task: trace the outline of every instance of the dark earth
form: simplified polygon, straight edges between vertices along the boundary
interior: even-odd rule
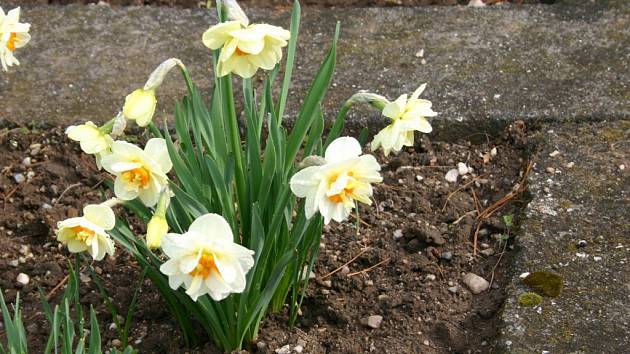
[[[377,6],[381,7],[402,6],[419,6],[438,5],[447,6],[468,4],[471,0],[302,0],[301,3],[306,6],[323,7],[360,7]],[[207,7],[208,0],[102,0],[21,0],[19,4],[36,4],[40,5],[51,4],[64,4],[81,3],[85,4],[94,3],[107,3],[114,6],[146,5],[161,6],[173,6],[186,8]],[[285,7],[290,8],[292,4],[293,0],[240,0],[240,4],[252,7],[274,7],[281,8]],[[514,4],[525,4],[552,3],[556,0],[483,0],[484,3],[490,5],[497,5],[509,3]],[[210,4],[215,4],[217,0],[211,1]]]
[[[252,353],[271,353],[284,346],[303,345],[305,353],[442,353],[457,352],[480,353],[492,351],[513,253],[510,237],[515,230],[502,223],[501,215],[513,215],[517,225],[520,209],[528,202],[525,194],[518,194],[479,228],[476,256],[472,241],[477,225],[476,215],[518,187],[528,161],[524,125],[517,121],[498,137],[472,136],[457,143],[430,141],[430,136],[420,137],[414,147],[388,158],[376,153],[383,167],[384,183],[376,186],[373,207],[362,207],[359,230],[353,221],[341,224],[332,223],[325,230],[320,253],[297,326],[288,329],[286,313],[272,314],[262,325],[259,341],[249,345]],[[65,138],[62,127],[9,127],[0,129],[0,195],[3,211],[0,216],[0,286],[10,303],[20,290],[31,353],[41,352],[49,329],[40,305],[38,287],[54,302],[60,298],[69,262],[75,259],[53,238],[56,221],[79,215],[84,204],[103,200],[110,193],[102,184],[109,176],[96,170],[92,157],[81,153],[77,144]],[[176,324],[165,311],[157,291],[148,280],[141,284],[139,299],[131,327],[130,343],[143,353],[220,353],[211,342],[190,350],[185,348]],[[121,315],[125,316],[138,282],[140,268],[119,246],[116,255],[94,263],[95,271],[110,293]],[[113,320],[88,272],[83,271],[81,288],[81,302],[97,308],[105,348],[118,344],[117,331],[109,326]],[[490,289],[474,296],[461,279],[469,271],[492,282]],[[454,183],[445,182],[445,174],[459,162],[465,163],[474,170]],[[378,328],[369,328],[364,321],[375,314],[384,319]],[[30,275],[30,283],[22,287],[15,280],[20,272]],[[25,180],[17,184],[15,174],[22,174]],[[134,231],[144,234],[140,226]],[[343,264],[357,257],[344,268]]]

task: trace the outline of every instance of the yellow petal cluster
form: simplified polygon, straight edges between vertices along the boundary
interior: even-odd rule
[[[30,29],[30,23],[19,23],[20,12],[20,8],[18,7],[5,14],[2,8],[0,6],[0,61],[3,71],[7,71],[9,66],[19,65],[19,61],[14,55],[15,50],[22,47],[29,42],[31,37],[28,33]]]
[[[202,39],[205,46],[213,50],[222,48],[217,67],[217,76],[221,77],[233,73],[245,78],[251,78],[260,67],[265,70],[271,70],[282,60],[282,48],[286,46],[290,37],[290,32],[280,27],[266,24],[260,24],[244,25],[242,21],[235,20],[218,24],[210,28],[203,34]]]
[[[97,205],[91,204],[84,207],[82,217],[69,218],[58,223],[57,239],[62,243],[67,245],[69,252],[76,253],[87,251],[95,260],[102,260],[106,254],[114,255],[114,243],[107,231],[111,230],[115,225],[115,215],[111,208],[106,203]]]
[[[425,133],[429,133],[433,130],[426,118],[433,117],[438,114],[431,109],[432,105],[430,101],[418,98],[425,88],[427,84],[423,84],[408,98],[407,94],[403,94],[393,102],[386,103],[381,113],[393,121],[375,136],[371,144],[371,150],[374,151],[382,147],[386,157],[392,151],[399,152],[403,146],[413,146],[414,140],[414,131],[419,131]]]

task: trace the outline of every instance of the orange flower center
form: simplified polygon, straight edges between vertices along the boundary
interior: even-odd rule
[[[74,232],[77,239],[83,242],[87,242],[85,241],[90,237],[94,236],[95,232],[89,229],[82,226],[77,226],[70,229]]]
[[[217,272],[218,274],[218,269],[215,263],[214,256],[208,253],[203,253],[195,269],[194,269],[188,274],[194,277],[199,276],[205,279],[209,276],[211,272]]]
[[[335,203],[341,203],[345,201],[345,199],[352,195],[354,192],[355,184],[354,179],[349,179],[344,188],[340,193],[326,197],[332,202]],[[336,182],[338,175],[334,175],[329,181],[330,185]],[[347,173],[347,176],[352,178],[353,172],[351,171]]]
[[[235,51],[236,55],[239,56],[244,56],[250,54],[248,53],[247,53],[241,50],[237,47]]]
[[[145,188],[147,187],[150,181],[150,174],[145,167],[139,167],[122,173],[122,178],[128,182],[138,184],[140,187]]]
[[[9,50],[13,52],[13,51],[17,50],[16,49],[17,33],[13,32],[12,32],[6,45]]]

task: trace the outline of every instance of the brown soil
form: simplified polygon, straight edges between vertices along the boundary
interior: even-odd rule
[[[503,288],[513,252],[512,247],[497,241],[497,234],[507,232],[497,216],[485,223],[478,242],[479,250],[494,249],[494,256],[473,255],[472,236],[475,229],[473,189],[482,209],[491,205],[510,191],[519,180],[525,153],[514,145],[515,138],[520,144],[522,136],[513,134],[483,144],[432,142],[425,136],[416,146],[388,159],[379,154],[385,182],[376,187],[374,206],[361,208],[361,227],[357,230],[353,223],[332,224],[326,228],[318,261],[314,270],[318,278],[312,281],[296,328],[287,328],[285,314],[271,315],[263,324],[259,342],[252,345],[251,352],[270,353],[285,345],[305,344],[305,353],[407,353],[490,352],[497,329],[498,314],[505,297]],[[57,221],[77,215],[85,203],[102,199],[105,192],[101,185],[106,176],[96,171],[92,158],[80,152],[76,143],[67,141],[61,128],[31,130],[17,128],[0,130],[0,192],[3,211],[0,216],[0,284],[8,301],[13,301],[18,290],[22,295],[31,352],[41,352],[48,328],[39,303],[38,286],[56,300],[63,289],[53,291],[67,273],[68,251],[54,240],[54,228]],[[165,310],[154,287],[146,280],[143,285],[131,332],[131,343],[143,353],[185,352],[178,329]],[[93,263],[124,316],[133,295],[139,272],[137,264],[118,246],[116,257]],[[87,273],[82,280],[82,301],[97,308],[105,344],[109,346],[118,333],[110,327],[112,319]],[[454,184],[446,183],[443,175],[461,161],[473,167],[477,182],[457,191],[473,178],[470,174]],[[474,296],[462,281],[462,274],[472,272],[494,282],[490,290]],[[526,201],[522,195],[498,214],[517,213]],[[378,314],[384,319],[379,328],[368,328],[363,319]],[[28,285],[21,287],[14,281],[21,271],[32,278]],[[325,279],[320,278],[360,254],[358,258],[344,269]],[[485,163],[480,156],[496,146],[498,154]],[[217,353],[211,342],[191,352]],[[16,184],[15,173],[20,173],[28,180]]]
[[[380,7],[403,6],[417,6],[440,5],[447,6],[468,4],[471,0],[301,0],[302,5],[317,7],[363,7],[376,6]],[[206,7],[207,0],[98,0],[21,0],[20,4],[65,4],[80,3],[84,4],[104,2],[114,6],[144,5],[161,6],[173,6],[187,8]],[[260,7],[272,7],[283,8],[291,6],[293,0],[242,0],[238,2],[245,6]],[[553,3],[556,0],[482,0],[489,5],[510,3],[519,4]],[[212,0],[212,4],[216,3],[216,0]]]

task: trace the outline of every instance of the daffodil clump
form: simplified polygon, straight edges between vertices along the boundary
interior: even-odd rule
[[[8,71],[8,67],[21,64],[15,56],[17,49],[24,47],[31,39],[29,32],[30,28],[30,24],[20,22],[20,7],[11,10],[5,13],[1,6],[0,8],[0,61],[3,71]]]
[[[261,319],[268,313],[288,309],[290,323],[295,323],[308,282],[308,276],[317,258],[323,226],[332,222],[344,223],[359,204],[371,205],[375,185],[382,181],[381,168],[375,156],[363,152],[363,142],[348,136],[340,137],[347,113],[354,104],[366,103],[380,110],[390,123],[371,142],[372,152],[382,147],[385,155],[413,144],[415,131],[430,133],[431,102],[419,98],[424,84],[409,97],[403,95],[394,101],[374,93],[358,92],[343,105],[327,137],[323,140],[324,118],[321,108],[335,68],[339,25],[336,30],[331,46],[316,75],[290,130],[285,128],[285,110],[292,78],[299,27],[300,5],[295,1],[289,30],[263,23],[251,23],[235,0],[218,1],[218,21],[199,37],[210,51],[208,59],[213,65],[213,88],[209,97],[204,98],[193,82],[187,69],[179,59],[167,59],[151,73],[145,85],[126,96],[119,112],[101,126],[89,121],[66,129],[67,138],[77,142],[85,153],[94,155],[97,166],[107,173],[113,198],[101,204],[85,206],[83,216],[58,222],[58,240],[67,245],[70,252],[88,252],[96,261],[114,253],[114,240],[134,257],[160,292],[167,307],[179,324],[188,345],[198,342],[199,327],[225,351],[237,350],[257,337]],[[171,70],[178,67],[189,92],[175,107],[172,126],[156,124],[157,91]],[[123,139],[128,121],[145,128],[150,138],[141,146]],[[119,213],[117,219],[112,208],[125,208],[144,224],[132,225]],[[233,74],[241,78],[242,108],[236,106]],[[262,86],[256,89],[252,78],[258,74]],[[238,112],[242,112],[245,130],[240,129]],[[284,57],[283,78],[278,78]]]

